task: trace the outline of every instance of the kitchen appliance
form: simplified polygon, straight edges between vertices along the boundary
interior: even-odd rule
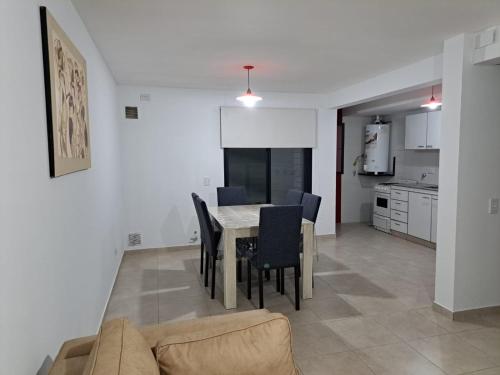
[[[389,233],[391,226],[391,189],[390,184],[379,184],[374,187],[374,198],[373,221],[373,226],[377,229]]]
[[[389,156],[390,134],[390,125],[386,124],[382,124],[377,115],[377,119],[374,124],[366,125],[365,132],[365,153],[366,157],[364,167],[364,172],[371,172],[375,174],[388,172],[389,166]]]

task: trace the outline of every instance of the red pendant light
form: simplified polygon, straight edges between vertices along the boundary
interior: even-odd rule
[[[237,97],[236,99],[241,102],[246,106],[249,107],[253,107],[258,102],[262,100],[262,97],[253,94],[250,88],[250,70],[254,69],[254,66],[250,65],[245,65],[247,66],[243,66],[243,69],[247,70],[247,89],[246,93],[242,95]]]
[[[441,101],[439,101],[434,97],[433,92],[434,86],[432,86],[432,93],[429,102],[422,104],[421,107],[426,108],[433,110],[437,109],[438,108],[442,105]]]

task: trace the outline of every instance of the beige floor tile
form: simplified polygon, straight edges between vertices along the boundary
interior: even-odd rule
[[[321,320],[315,315],[313,311],[303,308],[299,311],[295,310],[295,304],[291,303],[280,304],[282,305],[277,305],[267,308],[272,312],[278,312],[283,314],[288,317],[292,325],[306,324],[315,323]]]
[[[444,372],[405,343],[394,344],[367,349],[358,352],[360,357],[372,370],[375,374],[380,375],[445,375]]]
[[[306,300],[302,300],[302,306],[307,309],[312,311],[320,320],[335,319],[357,316],[362,314],[342,298],[334,294],[331,298],[318,300],[314,298]]]
[[[464,340],[468,343],[487,354],[498,365],[500,365],[500,329],[496,328],[487,328],[474,331],[470,331],[457,334],[457,336]]]
[[[500,375],[500,367],[496,367],[496,368],[489,369],[477,371],[478,372],[469,373],[466,375]]]
[[[416,350],[450,375],[476,371],[496,366],[485,354],[465,341],[454,335],[443,335],[410,342],[409,344]]]
[[[107,321],[116,318],[125,317],[127,318],[136,324],[141,326],[145,325],[156,324],[158,323],[158,297],[157,293],[152,295],[138,296],[129,297],[125,298],[111,299],[107,308],[104,320]]]
[[[297,359],[302,359],[320,355],[330,354],[347,351],[350,349],[343,340],[331,331],[321,322],[318,322],[309,324],[298,325],[292,326],[292,333],[294,354]]]
[[[323,356],[312,357],[298,361],[298,366],[304,375],[330,375],[334,374],[349,375],[372,375],[374,374],[367,365],[363,363],[355,353],[351,352],[345,352],[341,353],[337,353]]]
[[[186,298],[173,298],[167,293],[159,293],[159,306],[158,304],[159,313],[158,318],[160,323],[168,321],[174,321],[198,318],[211,315],[208,304],[208,300],[206,296],[193,296]]]
[[[453,320],[440,313],[433,310],[431,306],[415,310],[420,314],[448,331],[448,332],[453,333],[484,328],[484,322],[479,318],[472,318],[467,321],[459,321]]]
[[[371,318],[361,317],[350,318],[326,321],[323,322],[333,332],[351,347],[355,349],[360,349],[400,342],[399,338],[392,333],[386,328],[381,325]]]
[[[341,297],[348,302],[351,306],[364,315],[371,315],[384,313],[388,313],[400,311],[405,311],[409,309],[395,297],[389,298],[376,297],[366,296],[360,296],[340,294]]]
[[[402,339],[406,341],[445,334],[447,333],[447,331],[435,323],[415,311],[411,310],[410,311],[400,312],[389,314],[382,314],[373,317],[379,323],[388,329]]]

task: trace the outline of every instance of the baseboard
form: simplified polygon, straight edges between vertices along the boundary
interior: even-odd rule
[[[128,256],[130,255],[141,254],[148,252],[154,253],[155,252],[165,252],[174,251],[193,250],[198,249],[200,248],[200,244],[194,244],[190,245],[186,245],[170,246],[164,247],[150,248],[130,250],[125,250],[124,254]]]
[[[434,301],[432,307],[433,311],[434,311],[447,317],[448,318],[453,320],[453,312],[444,307],[440,305],[435,302]]]
[[[326,234],[322,235],[317,235],[315,236],[319,239],[336,239],[336,234]]]
[[[453,320],[460,321],[468,320],[466,318],[474,317],[479,315],[484,314],[500,313],[500,306],[494,306],[472,309],[457,311],[453,312],[435,302],[433,304],[433,310],[439,313],[444,315]]]
[[[113,282],[108,294],[106,301],[105,306],[101,315],[100,322],[100,324],[96,331],[97,333],[103,323],[103,320],[105,316],[114,287],[116,282],[117,276],[122,264],[124,255],[125,255],[125,251],[123,251],[121,255],[120,260],[118,266],[115,271],[113,279]]]
[[[436,248],[436,244],[404,233],[393,230],[392,229],[390,234],[391,234],[395,236],[406,240],[435,250]]]

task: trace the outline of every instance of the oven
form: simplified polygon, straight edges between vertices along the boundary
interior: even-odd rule
[[[385,193],[379,192],[376,191],[374,195],[374,214],[384,217],[390,217],[390,195],[389,193]]]

